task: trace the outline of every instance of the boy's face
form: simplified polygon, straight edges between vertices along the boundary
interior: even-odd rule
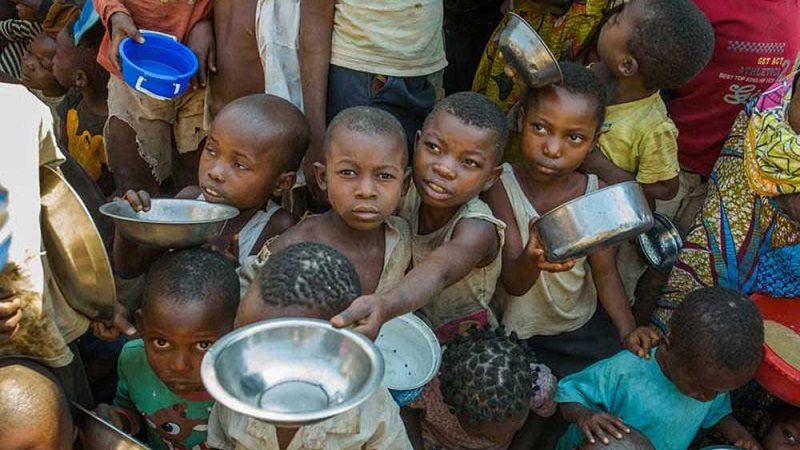
[[[646,0],[629,0],[620,11],[610,17],[602,27],[598,38],[597,51],[601,61],[616,75],[634,75],[630,72],[630,68],[626,65],[631,57],[628,45],[635,31],[637,25],[643,17],[645,12]]]
[[[332,316],[317,308],[312,308],[297,306],[273,306],[265,304],[260,297],[258,281],[254,281],[250,286],[247,292],[239,305],[233,327],[238,328],[258,322],[273,319],[293,317],[300,317],[325,320],[329,320]]]
[[[174,393],[185,396],[205,392],[200,376],[200,367],[203,356],[213,343],[232,330],[232,321],[228,319],[230,312],[221,311],[220,302],[211,301],[188,304],[176,304],[172,299],[152,299],[146,306],[145,310],[140,310],[136,315],[141,321],[141,330],[148,362],[155,373]]]
[[[350,130],[345,127],[339,127],[330,138],[326,155],[326,165],[317,167],[318,182],[323,190],[327,192],[328,200],[332,208],[351,229],[362,231],[374,230],[379,227],[396,209],[408,177],[408,172],[405,166],[406,147],[399,138],[389,135],[368,135]]]
[[[763,440],[763,446],[764,450],[795,450],[800,449],[800,411],[796,411],[778,419],[771,426]]]
[[[43,33],[34,38],[28,49],[23,56],[21,65],[22,81],[25,86],[33,89],[46,90],[51,90],[56,89],[60,86],[53,74],[52,69],[52,61],[56,51],[56,44],[54,39]]]
[[[464,124],[455,116],[442,110],[434,116],[418,135],[414,157],[413,172],[414,183],[423,203],[429,206],[441,209],[459,207],[476,197],[481,192],[489,189],[496,180],[501,170],[496,159],[497,151],[497,137],[494,131]]]
[[[247,129],[235,114],[223,111],[212,123],[209,135],[199,163],[199,183],[206,200],[211,203],[224,203],[241,209],[260,208],[271,198],[280,194],[281,190],[291,188],[295,177],[294,172],[281,173],[279,167],[270,159],[270,154],[286,146],[286,143],[276,136],[257,136],[258,130]]]
[[[667,376],[681,393],[701,402],[708,402],[714,400],[717,395],[729,392],[742,386],[752,378],[754,370],[743,369],[736,372],[714,367],[703,361],[687,361],[672,352],[668,344],[659,348],[658,352],[664,352],[665,357],[665,364],[662,368]],[[691,358],[695,360],[700,358]]]
[[[58,83],[62,86],[67,87],[72,87],[75,81],[74,77],[78,62],[76,56],[77,50],[73,44],[73,40],[69,36],[65,28],[58,35],[56,41],[56,50],[52,60],[52,73]]]
[[[543,89],[526,110],[521,110],[518,119],[518,125],[521,131],[521,154],[535,177],[545,179],[563,177],[575,171],[580,165],[594,146],[598,126],[595,106],[588,96],[571,93],[567,90],[555,87]]]

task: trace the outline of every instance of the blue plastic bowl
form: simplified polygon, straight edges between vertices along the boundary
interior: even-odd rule
[[[389,389],[389,391],[396,404],[401,407],[405,406],[419,398],[424,390],[425,386],[414,389],[406,390],[401,390]]]
[[[158,99],[170,99],[182,95],[188,87],[190,81],[197,71],[199,66],[197,58],[189,48],[177,41],[175,37],[167,34],[150,31],[141,31],[146,43],[140,44],[130,38],[125,38],[120,45],[120,56],[124,81],[137,91]]]
[[[10,232],[8,229],[7,217],[8,197],[7,192],[0,186],[0,271],[4,270],[8,260],[8,255],[11,239]]]

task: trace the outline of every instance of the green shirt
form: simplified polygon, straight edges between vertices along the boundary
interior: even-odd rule
[[[147,361],[143,340],[137,339],[126,344],[123,348],[118,361],[119,380],[114,405],[135,411],[143,419],[147,430],[147,445],[156,450],[182,449],[189,450],[198,448],[206,441],[207,421],[214,402],[209,395],[204,399],[192,400],[184,398],[174,393],[158,378]]]

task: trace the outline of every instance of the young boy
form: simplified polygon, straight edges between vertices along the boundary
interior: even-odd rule
[[[86,31],[81,37],[80,43],[75,41],[74,27],[75,21],[71,21],[59,34],[56,39],[56,52],[52,60],[52,72],[59,84],[69,89],[64,99],[57,108],[58,115],[62,118],[63,126],[59,133],[59,143],[83,168],[100,187],[103,194],[107,197],[114,193],[113,179],[108,169],[102,131],[107,118],[107,87],[109,76],[108,72],[96,62],[97,53],[105,31],[101,24],[97,23]]]
[[[422,308],[440,339],[445,342],[474,325],[497,324],[489,306],[501,268],[501,253],[504,225],[478,197],[480,193],[490,188],[501,172],[500,162],[507,138],[506,118],[497,106],[483,96],[473,93],[458,93],[445,98],[428,117],[417,138],[413,169],[413,186],[403,200],[399,213],[410,223],[413,235],[412,248],[414,269],[394,289],[379,295],[362,297],[332,323],[336,326],[358,324],[358,329],[370,336],[376,335],[382,323],[398,315]]]
[[[146,277],[141,307],[136,313],[141,339],[128,342],[123,349],[118,362],[119,382],[113,408],[103,405],[100,411],[124,430],[135,436],[146,428],[147,444],[154,449],[200,449],[205,441],[208,417],[213,401],[200,381],[200,364],[205,353],[212,344],[233,328],[234,317],[239,301],[238,283],[233,265],[216,252],[200,249],[169,252],[153,264]]]
[[[650,359],[643,359],[627,350],[560,381],[556,397],[564,418],[572,424],[559,442],[558,449],[573,449],[584,437],[592,443],[599,441],[606,443],[615,438],[620,439],[633,425],[646,435],[657,449],[687,449],[699,429],[713,427],[735,446],[749,450],[760,449],[753,436],[731,415],[729,392],[743,385],[751,379],[763,356],[763,320],[756,305],[741,293],[727,288],[712,287],[699,289],[689,294],[672,315],[669,337],[660,347],[652,349]]]
[[[307,242],[289,246],[275,253],[265,264],[251,285],[236,314],[237,327],[265,320],[288,317],[306,317],[326,320],[345,308],[361,293],[361,286],[355,268],[341,252],[322,244]],[[273,425],[237,413],[218,403],[214,406],[209,421],[207,446],[222,450],[279,450],[291,448],[346,449],[364,448],[372,450],[391,449],[411,449],[397,407],[387,389],[382,386],[364,403],[358,407],[317,424],[294,428],[277,428]]]
[[[265,246],[257,258],[252,258],[240,272],[244,290],[255,275],[255,270],[276,251],[298,242],[319,242],[335,248],[345,254],[353,263],[359,276],[364,293],[383,292],[393,287],[401,280],[407,269],[411,258],[410,232],[407,223],[392,215],[396,209],[403,190],[407,188],[408,176],[405,135],[399,122],[387,112],[371,107],[357,107],[344,110],[331,123],[325,139],[326,165],[318,164],[316,168],[318,180],[332,207],[328,212],[307,218],[272,242]]]
[[[77,437],[77,431],[74,425],[69,403],[58,382],[45,368],[29,360],[13,359],[0,360],[0,437],[0,450],[37,449],[71,450]]]
[[[22,75],[21,81],[23,85],[33,92],[39,99],[49,107],[55,116],[55,107],[62,101],[67,89],[59,83],[52,73],[52,61],[56,51],[56,43],[54,38],[44,33],[40,33],[33,40],[23,56],[21,69]],[[55,129],[59,129],[58,124]]]
[[[202,88],[189,90],[177,99],[159,100],[138,92],[124,82],[121,77],[119,54],[119,46],[124,37],[129,37],[141,43],[145,41],[138,29],[157,31],[172,35],[192,49],[200,63],[197,78],[204,87],[207,64],[211,57],[214,45],[211,19],[211,0],[175,1],[158,2],[147,0],[92,0],[107,31],[98,54],[98,62],[111,73],[108,88],[108,121],[105,135],[109,164],[115,179],[117,192],[122,193],[130,189],[139,189],[158,194],[163,181],[172,176],[177,189],[196,183],[195,177],[200,144],[206,135],[204,128],[204,92]]]
[[[228,252],[240,265],[250,256],[257,253],[268,239],[282,233],[296,223],[294,217],[272,200],[291,188],[308,141],[308,124],[300,111],[289,102],[271,95],[256,94],[233,101],[223,109],[211,125],[210,133],[200,160],[199,185],[187,187],[178,194],[177,198],[197,199],[234,206],[240,210],[240,215],[229,221],[220,236],[213,244],[220,251]],[[115,242],[115,268],[124,278],[133,278],[143,271],[157,252],[132,243],[118,233]],[[124,195],[134,209],[147,211],[150,207],[149,193],[129,191]]]

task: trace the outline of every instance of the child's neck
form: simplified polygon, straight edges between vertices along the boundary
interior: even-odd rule
[[[608,105],[614,105],[632,102],[646,98],[657,92],[658,90],[646,89],[644,85],[644,81],[640,75],[629,77],[617,77],[604,65],[600,65],[596,72],[603,82],[607,89]]]
[[[439,229],[449,222],[463,205],[460,205],[448,208],[436,208],[425,203],[421,202],[420,204],[418,218],[418,234],[426,234],[431,233]]]
[[[323,213],[323,217],[327,223],[326,229],[329,230],[331,239],[341,244],[346,247],[351,247],[355,248],[364,246],[381,245],[384,238],[384,228],[383,224],[375,229],[366,231],[352,229],[332,208],[329,212]]]
[[[98,116],[108,116],[107,100],[108,94],[107,85],[96,86],[90,85],[80,89],[87,108],[90,112]]]

